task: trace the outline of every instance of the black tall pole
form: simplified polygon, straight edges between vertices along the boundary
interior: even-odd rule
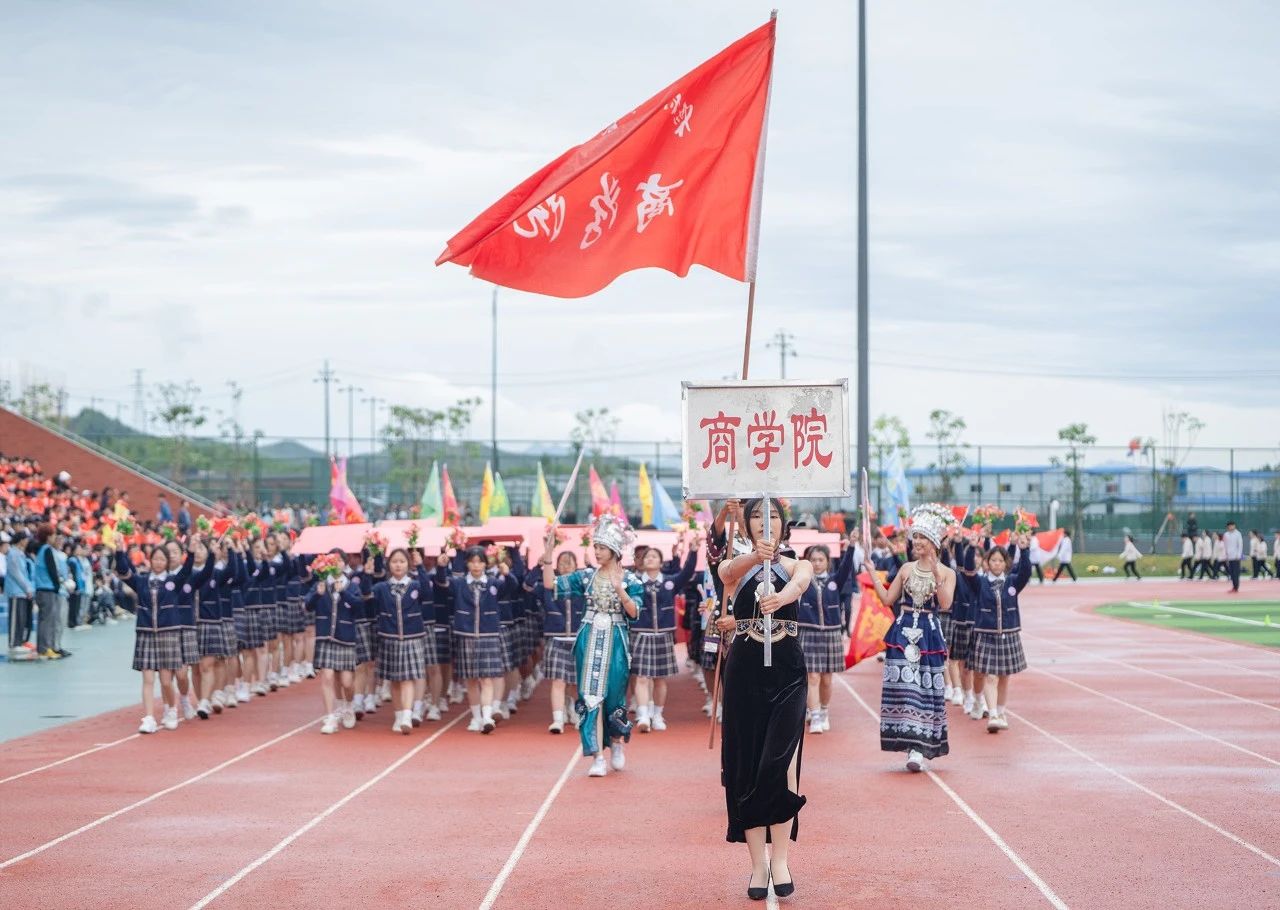
[[[868,245],[867,180],[866,39],[866,19],[865,0],[858,0],[858,73],[858,256],[857,319],[858,370],[857,389],[857,463],[859,470],[869,469],[869,366],[868,319]]]

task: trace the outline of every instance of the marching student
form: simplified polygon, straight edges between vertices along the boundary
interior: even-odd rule
[[[1274,576],[1280,581],[1280,530],[1276,530],[1273,542],[1272,551]]]
[[[798,601],[799,642],[804,656],[808,677],[807,716],[809,734],[821,734],[830,730],[829,707],[832,688],[832,674],[845,671],[844,621],[842,602],[842,592],[854,567],[855,547],[849,546],[833,574],[829,547],[820,544],[809,547],[803,557],[812,565],[813,579]]]
[[[175,539],[168,540],[163,545],[168,552],[171,566],[182,564],[186,553],[195,553],[199,564],[196,570],[200,573],[177,587],[177,603],[181,624],[181,638],[184,666],[176,675],[180,705],[185,720],[193,720],[197,717],[196,703],[200,697],[199,686],[199,673],[200,653],[196,617],[196,589],[205,583],[212,568],[207,557],[207,550],[198,537],[194,537],[185,554],[181,544]]]
[[[406,550],[397,548],[387,556],[388,578],[373,585],[373,600],[377,608],[377,675],[392,685],[395,717],[391,730],[408,735],[413,728],[412,715],[415,683],[425,678],[425,634],[423,592],[417,580],[409,576],[410,561]]]
[[[971,585],[978,569],[977,564],[978,543],[956,539],[954,566],[957,576],[957,583],[951,611],[952,618],[947,639],[948,655],[945,667],[950,688],[949,699],[950,704],[961,707],[966,714],[972,709],[975,698],[972,670],[969,665],[971,655],[974,624],[974,601]]]
[[[333,578],[317,578],[305,602],[305,608],[314,619],[316,632],[314,663],[320,677],[322,696],[326,713],[320,732],[329,735],[337,733],[339,728],[352,729],[356,723],[354,707],[354,676],[357,663],[355,619],[364,612],[363,596],[357,583],[343,573]],[[342,551],[336,548],[329,553],[339,560],[346,561]]]
[[[219,592],[224,585],[228,572],[227,561],[221,556],[216,541],[207,546],[199,536],[192,538],[191,549],[195,555],[192,581],[199,656],[194,679],[197,698],[196,714],[204,721],[213,713],[220,713],[226,701],[219,684],[218,664],[228,656]]]
[[[1195,564],[1195,546],[1189,534],[1183,533],[1181,537],[1181,560],[1179,568],[1179,579],[1190,580],[1194,578]]]
[[[225,657],[217,663],[215,690],[213,704],[215,711],[225,708],[234,708],[238,706],[237,685],[239,674],[238,638],[236,630],[236,608],[238,603],[242,611],[243,600],[239,590],[241,582],[242,563],[236,550],[229,538],[224,538],[216,545],[223,566],[223,580],[217,591],[220,618],[224,639]]]
[[[170,553],[164,546],[154,546],[145,560],[135,570],[130,557],[138,548],[116,551],[116,575],[135,592],[137,600],[133,669],[142,672],[142,696],[144,713],[138,733],[150,734],[158,731],[155,715],[155,686],[158,673],[164,709],[161,726],[168,731],[178,728],[177,697],[174,674],[183,668],[181,620],[177,596],[178,588],[190,578],[194,554],[189,554],[184,564],[171,574]]]
[[[994,547],[987,554],[985,562],[986,571],[972,580],[976,595],[975,627],[971,661],[976,688],[984,693],[988,715],[987,731],[994,733],[1009,727],[1006,712],[1009,677],[1026,669],[1027,665],[1021,641],[1018,597],[1031,579],[1028,534],[1015,536],[1013,574],[1009,574],[1010,556],[1002,547]],[[969,715],[975,721],[982,718],[980,706],[976,705]]]
[[[291,568],[282,550],[279,536],[274,532],[265,532],[264,537],[265,552],[270,562],[274,584],[272,600],[274,607],[274,634],[268,641],[268,663],[267,681],[270,689],[287,688],[292,682],[288,670],[288,662],[293,648],[289,630],[292,624],[288,599],[288,578]]]
[[[276,568],[268,559],[268,547],[262,538],[252,540],[245,557],[246,578],[244,586],[245,609],[242,630],[241,655],[247,687],[240,695],[242,702],[253,696],[266,696],[269,692],[267,681],[270,665],[268,657],[268,644],[275,639],[276,597]],[[271,685],[273,691],[277,686]]]
[[[466,574],[454,575],[449,572],[450,554],[442,551],[437,558],[435,589],[437,600],[447,600],[451,604],[454,636],[452,650],[454,676],[465,683],[472,718],[467,728],[471,732],[492,733],[496,725],[495,710],[498,688],[506,672],[506,658],[502,639],[500,597],[518,589],[519,582],[507,572],[505,564],[499,566],[499,577],[493,578],[487,574],[488,563],[484,549],[474,545],[463,552]]]
[[[547,732],[558,735],[562,733],[567,717],[576,727],[580,720],[575,707],[577,696],[577,676],[573,653],[574,640],[580,628],[585,610],[585,597],[570,592],[563,598],[557,597],[553,589],[538,585],[544,598],[544,623],[543,632],[545,639],[543,654],[544,676],[550,680],[550,699],[552,719]],[[556,558],[555,571],[556,576],[568,575],[577,571],[577,557],[573,551],[565,550]],[[526,578],[525,585],[536,574],[531,572]]]
[[[1061,578],[1064,572],[1070,575],[1074,583],[1078,579],[1072,566],[1073,552],[1073,542],[1069,531],[1064,530],[1063,535],[1059,543],[1056,554],[1059,563],[1054,578],[1054,582]]]
[[[1222,575],[1229,575],[1227,563],[1227,546],[1223,532],[1218,532],[1214,537],[1212,543],[1212,557],[1215,570],[1215,579]]]
[[[1136,546],[1132,535],[1126,534],[1124,547],[1120,555],[1124,565],[1125,578],[1130,577],[1130,575],[1136,579],[1141,581],[1141,576],[1138,571],[1137,564],[1142,555]]]
[[[422,552],[416,548],[409,551],[411,570],[418,583],[423,601],[421,605],[425,632],[423,646],[426,675],[424,679],[415,681],[414,698],[411,714],[413,725],[419,727],[424,720],[433,722],[441,720],[440,702],[442,695],[442,678],[436,628],[438,620],[435,607],[431,573],[425,568]]]
[[[1217,578],[1217,571],[1213,563],[1213,541],[1209,531],[1205,530],[1196,538],[1194,548],[1197,565],[1197,573],[1195,577],[1202,579],[1208,577]]]
[[[286,625],[284,629],[285,661],[281,671],[287,670],[287,679],[290,684],[296,684],[315,675],[307,665],[308,613],[304,606],[305,592],[310,583],[305,556],[291,554],[292,540],[287,532],[281,530],[277,535],[282,558],[285,565],[285,589],[284,596]]]
[[[1252,576],[1255,580],[1260,577],[1272,577],[1272,573],[1267,564],[1267,547],[1266,542],[1259,530],[1253,529],[1250,533],[1250,555],[1252,563]]]
[[[683,592],[696,571],[697,545],[691,546],[678,570],[674,573],[664,572],[662,554],[656,547],[646,548],[640,558],[643,593],[639,614],[630,628],[631,676],[635,677],[635,695],[637,706],[636,730],[641,733],[666,730],[664,712],[668,691],[668,679],[680,674],[675,652],[676,595]]]

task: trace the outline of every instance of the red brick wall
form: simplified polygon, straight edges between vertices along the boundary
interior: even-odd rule
[[[46,477],[52,477],[65,469],[71,476],[71,485],[78,489],[91,489],[99,491],[106,486],[128,491],[132,511],[145,521],[154,519],[158,510],[160,492],[166,492],[172,509],[176,516],[181,500],[180,495],[47,429],[5,408],[0,408],[0,451],[6,455],[33,458],[38,461]],[[192,515],[210,513],[193,502],[190,508]]]

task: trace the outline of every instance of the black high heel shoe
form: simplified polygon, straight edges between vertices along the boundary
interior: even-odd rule
[[[752,878],[749,876],[747,892],[748,898],[754,901],[762,901],[766,899],[768,895],[768,878],[766,878],[766,885],[763,887],[752,887],[750,883]]]
[[[795,892],[794,875],[791,881],[784,883],[780,883],[775,880],[773,882],[774,891],[778,898],[783,898],[791,896]],[[772,872],[770,868],[770,876],[772,879]]]

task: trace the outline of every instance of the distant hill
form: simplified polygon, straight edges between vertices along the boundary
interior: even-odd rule
[[[133,428],[94,409],[84,408],[75,416],[71,418],[68,424],[68,430],[83,437],[116,436],[137,436],[141,435]]]
[[[322,458],[324,454],[289,438],[268,445],[260,446],[259,450],[261,457],[277,459],[299,459]]]

